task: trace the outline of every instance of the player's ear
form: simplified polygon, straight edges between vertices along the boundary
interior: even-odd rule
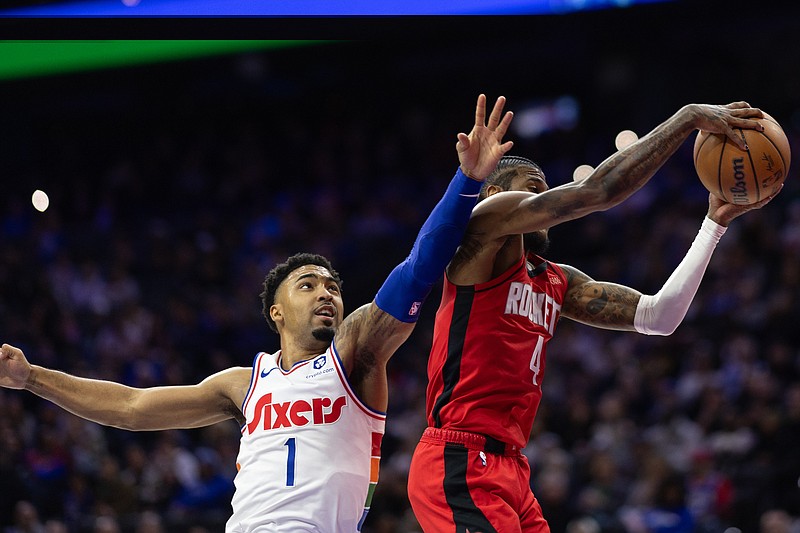
[[[504,191],[503,190],[502,188],[496,185],[492,184],[493,185],[488,185],[486,189],[486,196],[488,197],[500,192]]]
[[[283,318],[282,315],[282,306],[279,304],[274,304],[270,307],[269,311],[271,319],[277,324],[282,323]]]

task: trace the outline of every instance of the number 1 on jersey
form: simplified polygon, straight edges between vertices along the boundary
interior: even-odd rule
[[[544,340],[542,336],[538,336],[537,343],[533,352],[530,364],[530,368],[533,372],[533,384],[538,386],[539,384],[537,381],[538,375],[540,371],[541,360],[541,356],[543,347]]]
[[[288,448],[287,466],[286,483],[287,486],[294,486],[295,480],[295,471],[296,449],[296,439],[293,437],[287,440],[284,445]]]

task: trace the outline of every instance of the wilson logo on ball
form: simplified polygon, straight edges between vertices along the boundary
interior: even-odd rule
[[[735,158],[733,161],[733,171],[735,183],[730,189],[734,204],[747,203],[748,192],[744,169],[744,158]]]

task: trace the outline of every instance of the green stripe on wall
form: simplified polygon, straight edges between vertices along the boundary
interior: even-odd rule
[[[321,43],[327,41],[290,40],[114,40],[110,41],[0,41],[0,80],[56,74],[101,68],[136,65],[154,62],[184,59],[212,55],[241,52],[251,50],[284,48]]]

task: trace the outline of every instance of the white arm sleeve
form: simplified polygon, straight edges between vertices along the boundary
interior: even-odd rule
[[[716,245],[727,228],[719,225],[706,216],[699,232],[684,258],[656,295],[642,295],[637,307],[634,320],[635,331],[649,335],[670,335],[675,331],[685,316],[698,288]]]

